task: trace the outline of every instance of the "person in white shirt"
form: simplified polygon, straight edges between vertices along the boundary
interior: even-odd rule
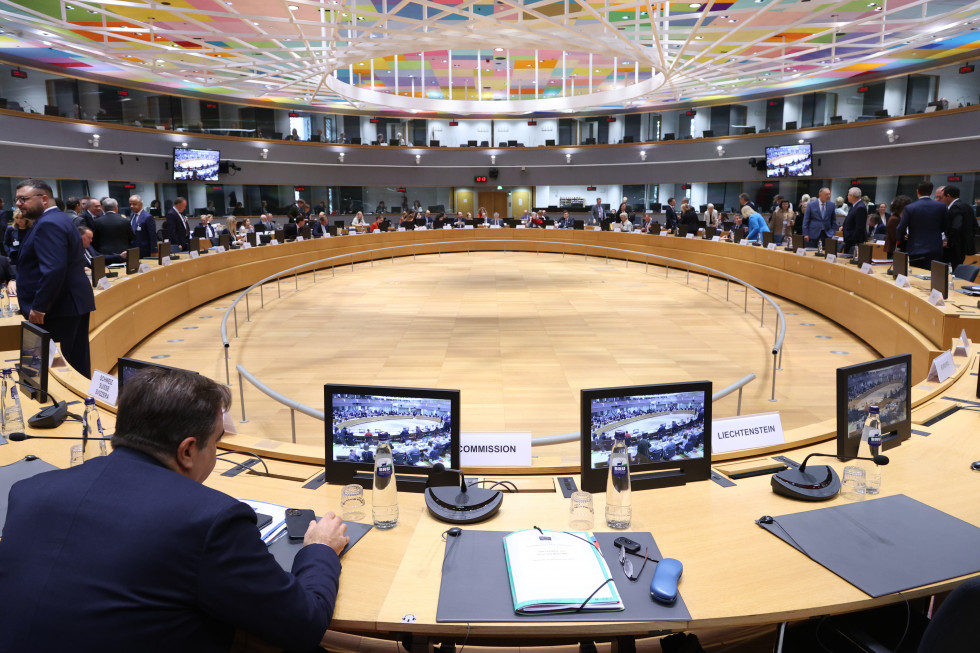
[[[352,222],[352,227],[364,227],[368,226],[361,211],[358,211],[354,218]]]
[[[629,219],[628,213],[622,212],[619,217],[620,217],[620,230],[624,232],[632,232],[634,227],[633,223]]]
[[[704,219],[707,226],[712,227],[719,227],[719,212],[715,208],[713,204],[709,203],[704,214]]]

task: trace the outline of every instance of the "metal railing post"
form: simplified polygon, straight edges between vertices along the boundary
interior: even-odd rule
[[[780,347],[779,352],[778,364],[778,368],[776,368],[780,370],[782,369],[781,364],[782,357],[783,347]]]
[[[764,328],[764,318],[765,298],[760,295],[761,302],[760,315],[760,328]]]
[[[292,408],[290,408],[291,428],[292,442],[296,444],[296,436],[295,415],[295,410]]]
[[[264,284],[259,285],[260,290],[260,294],[261,308],[265,309],[264,308]]]
[[[240,390],[240,402],[241,406],[242,416],[240,423],[246,423],[249,421],[246,417],[244,397],[244,386],[241,373],[238,373],[238,378]]]
[[[313,283],[315,286],[316,282],[316,266],[314,265],[312,272]]]
[[[707,294],[710,290],[710,280],[711,276],[710,274],[706,274],[706,292]]]
[[[776,382],[777,360],[777,355],[773,353],[773,362],[772,385],[771,396],[769,400],[771,402],[776,402],[775,393]]]
[[[739,386],[738,392],[737,407],[736,416],[740,416],[741,407],[742,401],[743,388]]]
[[[686,284],[689,285],[690,275],[690,267],[688,267],[687,270],[686,280]]]
[[[235,338],[239,337],[238,330],[237,308],[237,305],[236,305],[233,312],[234,312],[235,332]]]
[[[278,298],[281,298],[281,277],[277,277],[276,280],[277,284],[277,288]]]
[[[730,279],[726,279],[726,301],[730,301],[730,287],[731,281]]]
[[[246,321],[250,323],[250,314],[249,297],[249,293],[245,293],[246,307],[246,317],[247,315]]]
[[[295,291],[299,292],[298,291],[298,273],[294,273],[294,281]]]
[[[226,373],[226,385],[230,386],[230,379],[229,358],[229,354],[230,344],[224,344],[225,361]]]
[[[748,292],[747,288],[745,291],[744,311],[742,312],[747,313]]]

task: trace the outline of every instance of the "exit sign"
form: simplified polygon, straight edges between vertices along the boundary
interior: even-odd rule
[[[973,73],[975,69],[974,65],[970,64],[965,65],[959,68],[959,74],[964,74]]]
[[[488,181],[488,177],[486,176],[475,176],[474,178],[474,182],[480,183],[484,183]]]
[[[962,182],[962,176],[958,175],[952,175],[947,177],[947,182]]]
[[[26,71],[24,71],[17,69],[13,69],[15,70],[11,70],[11,76],[15,78],[23,79],[27,79],[28,75]]]

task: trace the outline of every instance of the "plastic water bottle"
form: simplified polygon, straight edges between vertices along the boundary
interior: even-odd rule
[[[87,397],[84,402],[84,410],[82,423],[83,427],[83,438],[87,438],[83,443],[83,455],[85,460],[107,455],[107,451],[103,428],[101,424],[100,416],[93,397]]]
[[[9,397],[8,399],[7,389],[3,387],[4,400],[3,407],[3,422],[6,428],[7,432],[25,432],[25,426],[21,404],[16,380],[13,377],[13,372],[12,368],[5,368],[2,372],[4,383],[9,386]]]
[[[6,419],[6,400],[8,380],[7,381],[6,371],[5,369],[1,378],[0,376],[0,441],[11,432]]]
[[[866,427],[862,435],[862,439],[866,439],[871,457],[878,456],[882,442],[880,428],[879,408],[876,404],[869,407],[869,416],[866,423]],[[875,495],[879,493],[881,482],[881,467],[874,463],[872,463],[866,470],[866,484],[865,493],[868,495]]]
[[[629,528],[631,521],[631,495],[629,469],[629,457],[626,446],[626,433],[621,431],[615,433],[614,444],[609,459],[609,473],[606,494],[606,522],[608,527],[616,529],[624,529]]]
[[[389,434],[382,433],[378,435],[379,442],[375,454],[375,460],[372,499],[372,510],[374,526],[379,529],[389,529],[396,526],[398,518],[398,508],[396,479],[394,473],[394,467]]]

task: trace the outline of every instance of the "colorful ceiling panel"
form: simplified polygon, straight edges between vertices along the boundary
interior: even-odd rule
[[[933,0],[752,0],[693,2],[653,2],[630,0],[283,0],[0,0],[0,51],[36,61],[39,66],[81,68],[93,74],[240,99],[302,103],[327,110],[373,112],[414,109],[453,115],[553,112],[556,106],[538,101],[570,98],[569,106],[588,111],[590,96],[595,108],[633,110],[701,99],[719,100],[813,86],[870,72],[895,72],[951,56],[964,56],[980,47],[980,3]]]

